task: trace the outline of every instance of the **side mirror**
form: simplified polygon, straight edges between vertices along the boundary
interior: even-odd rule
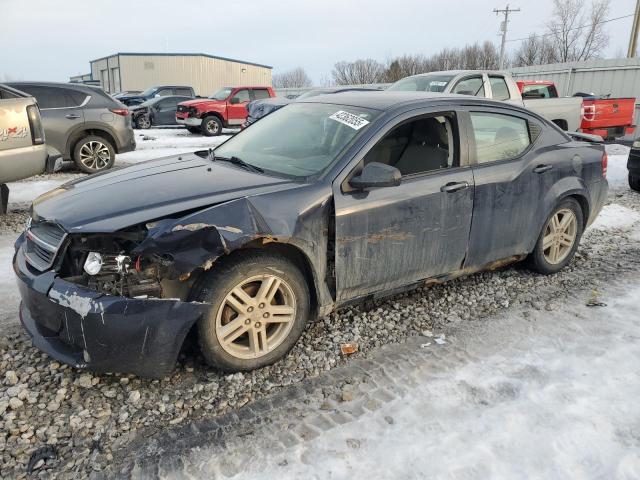
[[[377,162],[371,162],[365,166],[361,173],[355,176],[349,180],[349,185],[355,189],[362,190],[369,188],[396,186],[401,184],[401,172],[395,167]]]
[[[238,97],[234,97],[230,99],[230,104],[238,104],[240,103],[240,99]]]

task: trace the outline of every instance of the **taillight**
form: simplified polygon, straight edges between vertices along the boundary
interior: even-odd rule
[[[608,161],[608,157],[606,152],[603,152],[602,158],[601,163],[602,161],[602,174],[603,178],[606,178],[607,173]]]
[[[33,145],[39,145],[45,143],[45,136],[38,107],[35,105],[27,105],[27,111],[28,119],[30,127],[32,140]]]
[[[123,116],[127,116],[130,114],[130,110],[125,108],[113,108],[115,109],[110,109],[111,112],[118,115]]]
[[[595,120],[596,114],[596,106],[594,105],[584,105],[582,111],[582,113],[584,120],[591,121]]]

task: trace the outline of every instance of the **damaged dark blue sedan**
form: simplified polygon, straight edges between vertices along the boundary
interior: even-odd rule
[[[602,146],[573,139],[538,115],[516,106],[463,96],[397,92],[355,92],[320,96],[283,107],[213,150],[160,159],[71,182],[35,200],[30,225],[17,241],[14,265],[22,298],[19,317],[37,347],[58,360],[97,372],[129,372],[157,378],[171,371],[188,332],[195,334],[208,363],[226,371],[250,370],[282,358],[293,346],[309,321],[349,303],[524,260],[535,271],[550,275],[570,263],[585,228],[595,219],[607,196],[606,157]]]

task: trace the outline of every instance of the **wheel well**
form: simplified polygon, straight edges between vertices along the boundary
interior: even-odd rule
[[[565,131],[569,130],[568,129],[568,124],[566,120],[560,119],[555,119],[551,121],[558,126],[560,128]]]
[[[70,141],[69,155],[72,159],[75,148],[80,141],[84,138],[91,135],[103,137],[106,140],[110,142],[115,152],[118,153],[118,147],[117,143],[112,135],[108,132],[104,130],[96,129],[86,129],[88,130],[83,130],[74,134]]]
[[[588,222],[590,210],[589,212],[589,205],[587,200],[584,196],[580,195],[571,195],[566,198],[572,198],[576,200],[579,204],[581,208],[583,215],[583,225],[585,229]]]
[[[204,114],[203,114],[201,118],[203,119],[208,116],[214,116],[218,118],[222,123],[224,126],[224,120],[221,115],[217,112],[208,112]]]

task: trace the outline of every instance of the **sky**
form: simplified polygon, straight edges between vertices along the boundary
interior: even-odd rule
[[[224,2],[208,0],[0,0],[0,80],[37,80],[68,81],[70,76],[89,72],[89,61],[118,52],[173,52],[204,53],[239,59],[273,66],[275,73],[302,66],[317,85],[329,77],[335,61],[373,58],[382,62],[401,54],[432,54],[445,47],[460,47],[473,42],[489,40],[499,45],[498,31],[501,19],[493,12],[493,8],[504,8],[507,0],[384,0],[328,0],[316,1],[294,0],[235,0]],[[552,0],[511,0],[509,5],[522,11],[512,14],[508,38],[522,38],[533,32],[543,32],[551,11]],[[611,57],[626,53],[632,17],[605,24],[612,38],[604,56]],[[609,18],[633,14],[636,0],[612,0]],[[508,48],[514,49],[519,42],[508,42]]]

